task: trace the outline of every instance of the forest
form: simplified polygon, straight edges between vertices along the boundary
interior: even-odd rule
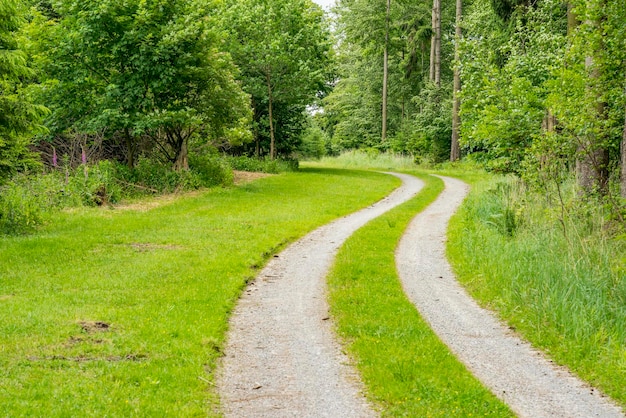
[[[461,179],[472,188],[447,229],[446,254],[460,283],[480,303],[550,358],[608,395],[622,408],[626,403],[626,61],[626,1],[615,0],[339,0],[329,9],[307,0],[0,0],[0,353],[0,403],[16,416],[32,416],[48,410],[51,416],[214,416],[220,408],[214,378],[224,351],[229,315],[249,282],[281,249],[318,227],[380,201],[401,183],[377,171],[402,171],[422,179],[425,188],[411,200],[365,226],[342,247],[329,281],[332,317],[367,386],[368,399],[390,416],[510,416],[513,412],[479,383],[436,337],[404,295],[397,278],[394,251],[410,219],[433,202],[445,187],[437,174]],[[236,178],[242,171],[255,172],[257,181],[246,183]]]
[[[512,173],[531,186],[559,196],[565,183],[575,182],[581,195],[611,204],[613,216],[623,222],[623,208],[618,197],[626,197],[626,49],[625,6],[618,0],[481,0],[449,2],[340,0],[330,13],[308,0],[150,1],[48,1],[2,0],[0,35],[1,108],[0,181],[4,190],[0,220],[4,230],[21,229],[20,222],[37,223],[37,219],[9,219],[21,204],[36,207],[42,203],[9,202],[9,195],[20,195],[21,187],[49,188],[53,179],[32,178],[55,172],[63,184],[78,183],[72,200],[92,204],[118,200],[122,194],[177,188],[178,182],[192,188],[224,181],[226,166],[253,165],[255,159],[286,161],[285,167],[294,167],[298,159],[337,155],[345,151],[390,152],[412,156],[417,163],[432,164],[462,159],[497,173]]]

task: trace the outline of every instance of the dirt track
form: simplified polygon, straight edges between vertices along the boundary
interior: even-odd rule
[[[580,418],[603,417],[622,417],[620,410],[565,370],[557,367],[529,345],[513,334],[488,311],[479,307],[457,282],[445,257],[445,239],[448,220],[462,201],[468,190],[465,184],[456,179],[444,178],[446,190],[423,212],[413,220],[402,239],[396,252],[397,268],[406,293],[437,334],[482,382],[497,396],[507,403],[515,413],[522,417],[536,418],[547,417]]]
[[[403,180],[403,185],[386,198],[374,205],[318,229],[293,244],[268,263],[242,297],[230,321],[230,330],[221,371],[218,375],[218,390],[221,396],[225,415],[231,417],[366,417],[375,415],[362,395],[358,377],[347,364],[348,360],[335,340],[331,327],[325,295],[325,278],[338,249],[351,234],[367,222],[412,197],[422,188],[422,182],[412,176],[395,175]]]
[[[225,354],[217,381],[225,415],[229,417],[367,417],[377,415],[362,396],[360,382],[334,337],[325,296],[325,278],[337,250],[352,233],[368,221],[412,197],[422,186],[420,181],[408,175],[396,175],[403,180],[403,186],[387,198],[377,204],[318,229],[292,245],[271,261],[248,288],[232,316]],[[435,331],[480,380],[522,417],[561,417],[565,418],[624,417],[620,410],[567,372],[554,366],[495,319],[492,314],[478,307],[456,281],[445,258],[445,233],[448,221],[467,193],[467,186],[457,180],[444,178],[446,189],[434,203],[414,219],[397,249],[397,265],[406,293]]]

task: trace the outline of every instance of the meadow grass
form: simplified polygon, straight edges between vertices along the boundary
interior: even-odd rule
[[[524,189],[521,183],[513,178],[491,176],[475,183],[469,197],[451,221],[447,251],[458,278],[478,301],[496,312],[525,338],[560,364],[566,365],[583,379],[598,387],[626,407],[626,285],[626,239],[610,236],[599,225],[605,224],[601,207],[578,202],[573,187],[566,196],[568,216],[562,217],[561,209],[548,203],[546,197]]]
[[[374,202],[400,184],[398,179],[377,173],[311,168],[298,172],[269,177],[236,188],[216,189],[181,197],[156,208],[133,210],[91,208],[65,211],[36,235],[0,239],[0,404],[5,415],[14,416],[203,416],[215,414],[214,370],[223,346],[228,316],[246,283],[275,251],[314,228]]]
[[[338,156],[332,157],[323,157],[317,161],[309,161],[305,163],[310,166],[330,167],[356,169],[389,170],[403,170],[415,168],[413,157],[405,155],[391,153],[389,152],[382,153],[376,150],[363,151],[361,150],[354,150],[345,152]]]
[[[338,332],[360,372],[369,398],[380,407],[383,416],[441,417],[492,416],[502,417],[513,416],[507,407],[478,382],[438,338],[406,297],[400,284],[396,271],[394,253],[398,242],[411,219],[435,199],[443,188],[443,181],[431,176],[419,175],[427,184],[417,197],[369,223],[354,234],[339,251],[336,262],[328,280],[331,310]]]

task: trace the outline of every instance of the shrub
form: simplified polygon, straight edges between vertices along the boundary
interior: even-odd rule
[[[299,167],[299,163],[298,160],[292,159],[274,159],[274,160],[244,156],[240,156],[236,157],[225,157],[225,159],[234,170],[254,172],[261,172],[274,174],[282,172],[297,171]]]
[[[208,187],[232,184],[233,180],[233,175],[232,170],[228,163],[216,155],[192,155],[189,162],[191,171],[199,178],[202,187]]]
[[[59,207],[62,200],[61,191],[62,183],[59,177],[52,174],[29,177],[21,173],[0,188],[0,234],[16,234],[29,232],[45,221],[54,210]]]

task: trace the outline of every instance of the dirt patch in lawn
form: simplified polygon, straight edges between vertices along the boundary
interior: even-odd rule
[[[259,172],[233,171],[234,179],[234,184],[239,185],[251,182],[258,179],[272,176],[275,174],[271,174]]]

